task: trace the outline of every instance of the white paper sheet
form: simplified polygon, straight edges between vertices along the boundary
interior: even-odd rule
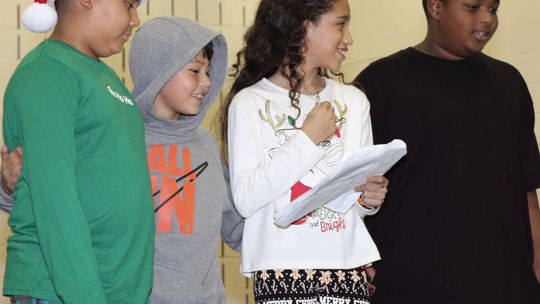
[[[303,217],[307,214],[323,206],[339,213],[344,213],[350,209],[354,204],[356,200],[346,199],[336,199],[341,197],[343,198],[354,191],[355,186],[365,183],[368,176],[377,176],[382,175],[388,171],[394,164],[406,154],[406,145],[402,140],[396,139],[387,144],[362,147],[345,153],[341,162],[326,176],[322,179],[319,183],[289,204],[276,210],[274,222],[281,227],[287,227],[293,222]]]

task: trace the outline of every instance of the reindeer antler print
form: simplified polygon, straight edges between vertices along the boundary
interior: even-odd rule
[[[279,129],[283,124],[285,122],[286,116],[285,114],[280,115],[276,115],[273,118],[271,113],[270,106],[270,101],[266,99],[265,106],[265,113],[264,115],[260,109],[259,111],[259,115],[261,119],[269,124],[275,132],[279,130]]]
[[[337,129],[340,130],[345,122],[346,124],[346,120],[345,115],[346,115],[348,110],[347,105],[342,106],[338,101],[334,99],[333,102],[336,107],[337,110],[336,115]]]

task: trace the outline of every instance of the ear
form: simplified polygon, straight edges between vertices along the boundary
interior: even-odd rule
[[[304,20],[304,25],[305,31],[304,44],[302,48],[302,52],[306,52],[307,50],[307,46],[309,43],[312,31],[313,31],[316,26],[316,24],[307,20],[305,22]]]
[[[431,18],[435,20],[439,20],[440,18],[441,9],[443,5],[442,0],[427,0],[427,6],[428,14]]]
[[[80,6],[87,9],[91,9],[94,3],[94,0],[76,0]]]
[[[308,20],[307,20],[305,21],[304,22],[304,27],[306,31],[306,33],[311,29],[315,28],[317,25],[317,24],[312,22]]]

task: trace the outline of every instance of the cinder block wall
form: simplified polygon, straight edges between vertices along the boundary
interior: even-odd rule
[[[349,0],[352,13],[351,29],[355,43],[350,49],[347,59],[342,68],[347,80],[351,80],[363,68],[372,61],[418,42],[423,38],[425,31],[425,20],[421,6],[421,0]],[[537,118],[540,109],[540,19],[537,14],[540,9],[540,0],[513,0],[502,2],[500,10],[500,26],[498,32],[485,50],[488,54],[514,64],[523,74],[535,101]],[[189,17],[225,35],[229,45],[229,64],[233,63],[235,53],[241,48],[242,36],[247,26],[251,24],[258,0],[149,0],[147,5],[138,9],[141,22],[157,16],[174,15]],[[8,80],[19,61],[26,53],[47,36],[31,33],[21,27],[19,15],[32,0],[0,0],[0,96],[3,101],[3,93]],[[239,255],[222,243],[217,253],[221,258],[223,278],[229,303],[236,304],[253,303],[250,281],[239,275]],[[132,85],[126,61],[129,42],[122,53],[104,60],[112,66],[125,81],[129,89]],[[10,234],[5,213],[0,215],[0,283],[1,285],[5,258],[5,240]],[[0,298],[0,304],[9,303],[8,298]],[[535,133],[540,134],[540,125],[537,121]],[[210,127],[212,119],[206,119],[205,126]],[[210,118],[215,113],[216,107],[208,113]]]

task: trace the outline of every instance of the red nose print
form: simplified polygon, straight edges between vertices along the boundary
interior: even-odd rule
[[[309,187],[300,182],[297,182],[291,189],[291,198],[290,200],[291,202],[306,192],[312,188],[310,187]]]
[[[309,187],[300,182],[297,182],[291,189],[291,201],[293,201],[304,193],[311,189],[311,187]],[[306,217],[303,217],[303,218],[296,221],[291,224],[293,225],[300,225],[306,222]],[[307,215],[308,216],[312,215],[311,214],[311,213]]]

